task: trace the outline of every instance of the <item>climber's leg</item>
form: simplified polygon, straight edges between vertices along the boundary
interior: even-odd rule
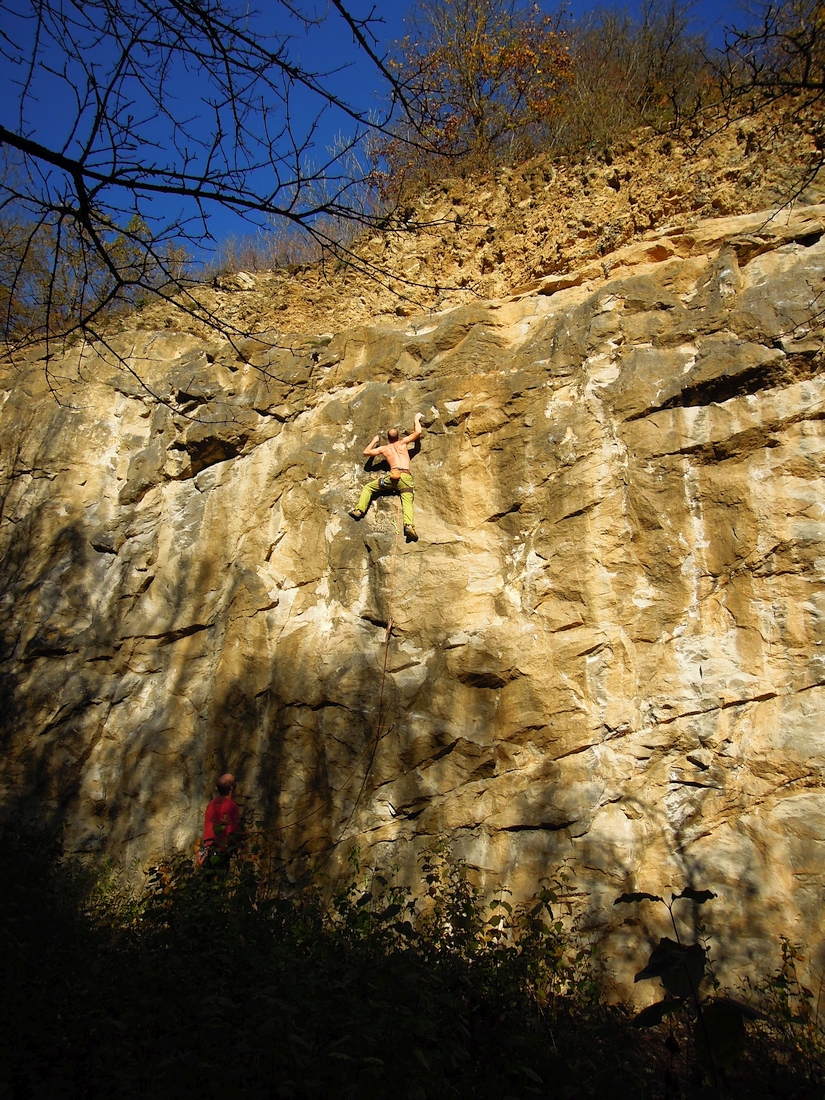
[[[413,503],[414,495],[414,485],[412,475],[407,473],[401,475],[399,483],[399,493],[401,498],[403,522],[404,527],[414,527],[414,507]]]
[[[363,488],[357,505],[355,511],[359,512],[363,515],[367,511],[373,498],[380,488],[380,479],[376,479],[367,483]]]

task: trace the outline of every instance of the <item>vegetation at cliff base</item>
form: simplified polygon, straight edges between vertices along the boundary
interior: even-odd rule
[[[315,877],[300,885],[263,876],[253,851],[228,874],[197,872],[188,856],[153,869],[140,896],[130,891],[113,868],[92,871],[6,837],[2,849],[4,891],[0,896],[6,975],[0,1065],[3,1097],[136,1097],[385,1098],[669,1097],[822,1097],[822,1044],[814,1019],[799,1017],[800,992],[790,956],[762,990],[763,1017],[753,1024],[736,1059],[719,1065],[721,1086],[711,1092],[692,1044],[691,1027],[672,1014],[655,1028],[636,1028],[630,1011],[600,999],[599,960],[562,915],[561,883],[547,884],[528,903],[512,906],[504,889],[488,904],[474,887],[468,869],[440,845],[423,854],[416,892],[353,860],[351,881],[334,890]]]

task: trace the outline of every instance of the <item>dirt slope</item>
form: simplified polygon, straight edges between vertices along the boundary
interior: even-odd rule
[[[194,292],[198,303],[224,324],[244,334],[288,334],[334,332],[393,316],[425,314],[481,299],[504,298],[542,276],[570,273],[596,259],[608,277],[612,253],[621,246],[674,223],[687,227],[703,218],[745,213],[785,204],[819,202],[825,193],[822,182],[801,185],[814,150],[798,131],[777,116],[750,118],[693,142],[641,131],[620,147],[571,162],[543,157],[477,177],[446,179],[403,208],[387,230],[366,235],[352,246],[352,265],[335,260],[268,274],[226,274]],[[136,312],[126,327],[205,332],[205,328],[166,304],[152,304]]]

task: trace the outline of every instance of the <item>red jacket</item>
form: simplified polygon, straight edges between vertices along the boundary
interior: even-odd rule
[[[219,795],[212,799],[208,805],[205,814],[203,839],[207,846],[216,846],[225,852],[234,846],[228,842],[231,835],[239,831],[239,809],[236,803],[228,796]]]

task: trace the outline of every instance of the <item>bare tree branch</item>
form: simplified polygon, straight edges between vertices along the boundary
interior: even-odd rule
[[[331,111],[352,128],[345,150],[352,150],[368,132],[387,130],[401,97],[394,78],[375,49],[374,10],[361,19],[338,0],[327,18],[340,18],[389,94],[383,116],[354,104],[339,92],[341,68],[316,72],[292,57],[294,42],[320,25],[310,0],[270,0],[264,15],[229,0],[5,0],[0,9],[0,51],[7,85],[0,106],[0,145],[6,161],[0,180],[0,217],[21,232],[2,234],[0,261],[11,289],[0,300],[4,333],[11,344],[72,333],[117,305],[129,305],[140,291],[175,296],[188,285],[180,264],[180,246],[197,247],[211,239],[210,216],[217,210],[229,211],[259,226],[282,220],[316,234],[319,218],[348,219],[367,225],[377,216],[364,202],[366,168],[339,155],[319,159],[315,148],[321,118]]]

